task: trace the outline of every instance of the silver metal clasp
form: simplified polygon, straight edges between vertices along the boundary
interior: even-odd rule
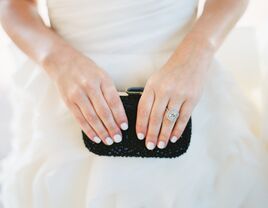
[[[142,93],[144,89],[144,87],[129,87],[128,89],[127,87],[126,93],[129,95],[133,95],[142,94]]]
[[[130,87],[125,91],[118,91],[119,95],[122,96],[126,96],[133,95],[142,94],[142,93],[144,89],[144,87]]]

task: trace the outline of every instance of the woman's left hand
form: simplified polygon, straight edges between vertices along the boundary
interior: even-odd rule
[[[169,140],[174,143],[179,139],[188,122],[194,108],[201,96],[212,55],[211,51],[206,49],[204,50],[194,46],[189,47],[189,43],[186,42],[180,46],[163,67],[159,70],[154,72],[147,81],[142,95],[139,102],[137,112],[136,129],[137,135],[139,139],[146,139],[146,147],[150,150],[154,149],[156,145],[161,149],[165,148]],[[169,110],[174,108],[179,111],[179,116],[176,121],[172,122],[166,118],[166,106]]]

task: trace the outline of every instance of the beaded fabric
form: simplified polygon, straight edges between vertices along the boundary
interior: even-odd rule
[[[112,145],[107,145],[102,142],[100,143],[96,143],[89,139],[86,134],[82,130],[82,136],[86,147],[90,151],[98,155],[107,156],[135,157],[140,157],[144,158],[146,157],[169,158],[174,158],[179,156],[186,152],[189,146],[191,137],[192,129],[192,125],[191,116],[180,138],[174,143],[168,142],[167,146],[163,149],[159,149],[157,146],[152,150],[148,150],[145,145],[145,139],[141,140],[138,139],[136,134],[135,127],[137,110],[138,102],[142,94],[138,93],[134,94],[128,93],[128,96],[120,96],[126,112],[128,118],[128,122],[129,128],[124,131],[122,129],[122,140],[119,144],[114,142]]]

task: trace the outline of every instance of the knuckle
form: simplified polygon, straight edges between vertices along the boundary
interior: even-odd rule
[[[177,129],[176,129],[172,132],[172,136],[177,136],[175,137],[179,138],[181,134],[181,131]]]
[[[173,132],[171,133],[176,135],[177,134],[179,130],[178,125],[179,127],[179,122],[177,122],[172,131]]]
[[[80,124],[83,124],[84,120],[83,116],[79,113],[78,113],[75,111],[73,111],[74,116],[78,121]]]
[[[85,119],[80,117],[79,120],[81,127],[84,128],[86,127],[88,123],[87,122]]]
[[[98,119],[97,115],[89,111],[88,110],[85,114],[85,116],[87,120],[87,121],[91,123],[96,122],[97,118]]]
[[[148,140],[152,141],[156,141],[157,139],[157,134],[154,132],[148,132],[147,139],[148,137]]]
[[[181,133],[184,128],[185,124],[185,123],[181,121],[179,122],[178,123],[178,124],[176,128],[176,130],[179,132],[177,133]]]
[[[111,119],[111,114],[109,110],[105,108],[104,107],[101,111],[101,115],[103,119],[110,121]]]
[[[161,95],[164,95],[169,94],[174,91],[174,89],[173,85],[172,85],[169,83],[163,82],[159,87],[158,91],[159,91]]]
[[[106,72],[107,71],[99,71],[99,75],[102,81],[104,81],[105,84],[106,82],[106,84],[110,81],[110,77],[109,76]]]
[[[106,140],[104,139],[108,136],[108,132],[106,131],[105,131],[102,127],[99,132],[99,136],[102,140]]]
[[[166,88],[164,87],[159,86],[156,90],[155,88],[155,94],[157,99],[162,99],[162,98],[167,96],[168,92]]]
[[[117,98],[113,96],[114,97],[111,97],[108,99],[110,107],[115,108],[119,106],[118,99]]]
[[[91,97],[97,97],[97,92],[96,88],[92,87],[94,86],[90,86],[86,88],[86,91],[90,98]]]
[[[145,108],[141,107],[139,108],[138,109],[138,115],[142,118],[144,118],[148,116],[148,112]]]
[[[164,95],[165,95],[166,91],[166,88],[163,84],[162,82],[160,85],[155,88],[156,95],[160,97]]]
[[[90,86],[90,82],[86,79],[82,79],[80,82],[81,86],[85,88],[89,87]]]
[[[115,126],[111,128],[109,128],[109,133],[112,135],[114,135],[120,132],[118,129],[119,128],[116,128]]]
[[[148,132],[148,138],[156,139],[158,135],[158,133],[154,128],[150,128]]]
[[[148,78],[146,82],[146,87],[152,89],[153,87],[154,81],[153,80],[153,76],[152,76]]]
[[[160,135],[160,140],[168,140],[169,138],[169,134],[166,132],[162,132]]]
[[[101,121],[97,121],[99,122],[95,122],[95,123],[91,125],[93,126],[95,131],[97,132],[100,137],[104,137],[102,136],[106,135],[106,130],[103,125]]]
[[[187,122],[188,118],[188,114],[183,114],[180,119],[181,123],[183,123],[183,124]]]
[[[78,88],[75,88],[69,92],[68,96],[68,100],[71,101],[79,100],[80,94]]]
[[[145,129],[145,124],[142,122],[137,122],[136,124],[136,128],[137,130],[141,130]]]
[[[117,90],[116,89],[112,80],[113,79],[109,79],[111,78],[105,74],[102,78],[101,86],[102,88],[103,89],[108,92],[112,92],[113,90]]]
[[[106,124],[108,128],[111,132],[114,132],[118,130],[117,126],[112,118],[108,118],[106,119],[107,123],[108,124]]]
[[[158,124],[161,120],[161,117],[160,116],[155,114],[156,115],[152,115],[151,117],[151,121],[150,121],[152,126],[154,126]]]
[[[186,92],[183,90],[178,90],[176,94],[177,94],[177,97],[185,97],[186,96]]]
[[[116,113],[115,117],[116,121],[120,124],[127,121],[128,119],[128,118],[125,113],[124,110],[119,110],[118,116]]]

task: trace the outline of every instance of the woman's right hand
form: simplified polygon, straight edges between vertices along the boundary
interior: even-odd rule
[[[104,70],[100,68],[90,59],[71,47],[61,48],[60,53],[51,54],[44,62],[43,66],[49,75],[56,84],[59,91],[64,101],[80,125],[82,129],[93,142],[100,143],[102,140],[106,145],[110,145],[114,142],[120,142],[122,139],[122,134],[120,128],[125,131],[128,127],[128,123],[124,108],[121,100],[114,84],[112,80]]]

